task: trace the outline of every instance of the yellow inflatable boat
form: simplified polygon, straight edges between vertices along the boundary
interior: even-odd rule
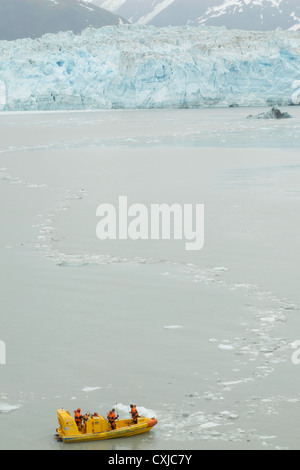
[[[74,419],[68,411],[62,409],[57,411],[59,426],[57,429],[57,440],[65,443],[69,443],[104,440],[121,437],[127,437],[149,432],[157,423],[156,418],[151,418],[139,417],[137,425],[133,423],[132,419],[116,420],[116,429],[112,430],[108,421],[103,417],[99,415],[88,416],[83,426],[79,429]]]

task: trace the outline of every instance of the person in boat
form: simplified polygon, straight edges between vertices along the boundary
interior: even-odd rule
[[[114,430],[116,429],[116,420],[118,419],[119,415],[117,417],[115,414],[115,410],[114,408],[108,413],[107,418],[111,426],[111,429]]]
[[[136,406],[137,405],[130,405],[131,410],[130,413],[132,417],[134,425],[135,424],[137,424],[139,416]]]
[[[90,417],[90,413],[86,413],[82,418],[83,420],[83,424],[81,428],[81,429],[83,433],[86,433],[86,424]]]
[[[83,416],[81,414],[81,409],[78,408],[75,412],[74,410],[75,416],[75,421],[79,429],[81,429],[82,425]]]

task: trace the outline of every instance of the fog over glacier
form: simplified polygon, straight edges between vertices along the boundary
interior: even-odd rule
[[[0,41],[0,110],[31,110],[143,108],[221,106],[238,105],[242,106],[259,105],[290,105],[294,91],[293,86],[300,77],[299,71],[300,61],[299,53],[300,37],[296,32],[251,32],[209,27],[171,27],[158,29],[150,26],[110,26],[99,29],[87,29],[77,36],[70,32],[54,35],[48,34],[37,40]]]

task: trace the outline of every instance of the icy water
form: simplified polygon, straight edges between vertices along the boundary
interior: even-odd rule
[[[61,407],[105,414],[116,404],[121,417],[128,417],[128,404],[135,402],[143,414],[157,417],[159,424],[148,436],[69,446],[67,450],[88,449],[298,449],[300,440],[300,368],[292,363],[292,343],[300,338],[299,295],[300,107],[286,109],[294,118],[280,121],[247,120],[248,115],[261,113],[262,109],[231,109],[0,114],[1,268],[1,310],[0,339],[6,344],[6,365],[0,365],[0,449],[67,449],[55,440],[56,410]],[[115,203],[125,194],[130,203],[205,204],[205,248],[200,252],[186,252],[183,241],[99,241],[96,235],[96,207],[103,203]]]

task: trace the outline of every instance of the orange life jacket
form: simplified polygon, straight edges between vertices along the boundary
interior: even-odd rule
[[[111,426],[112,430],[115,430],[116,428],[116,424],[115,422],[117,418],[115,414],[111,410],[107,416],[107,418]]]
[[[131,412],[132,418],[135,419],[139,417],[138,412],[135,406],[133,408],[132,406]]]
[[[114,413],[111,411],[110,411],[107,417],[110,422],[113,421],[117,420],[116,419],[116,417],[115,413]]]

